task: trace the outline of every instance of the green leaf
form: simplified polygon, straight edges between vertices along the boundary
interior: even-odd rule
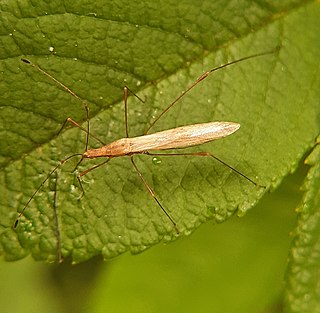
[[[152,120],[176,97],[189,86],[205,71],[226,62],[281,46],[277,53],[243,62],[217,72],[199,84],[156,125],[154,131],[195,123],[219,120],[240,122],[241,130],[229,137],[188,151],[209,151],[261,184],[274,189],[289,172],[294,171],[299,161],[312,145],[319,132],[319,41],[315,29],[319,28],[320,7],[315,3],[293,1],[279,4],[275,1],[266,7],[244,0],[235,6],[207,1],[199,6],[190,1],[178,2],[129,2],[79,1],[75,4],[54,1],[49,4],[40,1],[26,2],[3,1],[1,5],[1,61],[0,65],[1,137],[0,213],[1,217],[1,251],[7,260],[19,259],[28,254],[39,260],[53,261],[57,259],[57,230],[53,208],[57,210],[63,255],[79,262],[100,253],[108,259],[127,251],[138,253],[162,241],[170,241],[191,233],[204,222],[211,220],[222,222],[234,214],[242,215],[262,197],[265,189],[255,187],[247,181],[211,159],[191,157],[163,157],[157,166],[148,156],[136,156],[137,165],[163,205],[177,223],[180,231],[179,237],[169,221],[147,192],[127,158],[116,159],[83,177],[84,196],[80,199],[81,190],[72,171],[75,163],[62,166],[56,179],[52,176],[30,204],[16,229],[11,229],[16,217],[35,190],[59,161],[72,154],[84,152],[85,136],[79,129],[71,128],[55,136],[68,116],[82,123],[85,119],[82,104],[43,75],[19,61],[21,57],[28,58],[65,84],[87,102],[90,109],[91,132],[106,143],[124,136],[122,92],[124,83],[147,102],[143,103],[129,97],[129,132],[131,136],[141,135]],[[85,160],[78,171],[83,171],[98,162]]]
[[[311,166],[304,185],[305,195],[301,204],[298,209],[299,215],[298,224],[296,228],[291,250],[290,259],[287,275],[287,291],[286,295],[287,305],[287,312],[320,312],[320,292],[319,288],[320,274],[320,145],[317,145],[316,147],[306,160],[305,163]]]

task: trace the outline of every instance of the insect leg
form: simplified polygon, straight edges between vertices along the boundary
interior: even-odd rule
[[[256,186],[266,188],[266,187],[257,183],[236,169],[219,158],[208,152],[204,152],[184,153],[172,153],[174,154],[167,153],[169,154],[163,153],[154,153],[146,152],[145,154],[152,156],[198,156],[211,157],[227,167],[247,180]]]
[[[178,235],[180,233],[177,227],[177,225],[168,213],[161,204],[157,198],[154,192],[150,186],[148,184],[142,174],[139,170],[137,166],[134,161],[133,156],[130,157],[131,162],[133,165],[140,178],[151,196],[159,206],[164,213],[169,219],[173,225]]]
[[[129,92],[133,95],[139,100],[144,103],[144,101],[137,95],[126,86],[124,86],[124,113],[125,131],[125,135],[127,139],[129,137],[128,130],[128,119],[127,104],[128,92]]]
[[[124,90],[124,113],[125,129],[125,133],[127,139],[129,137],[128,132],[128,122],[127,105],[128,89],[125,85]]]
[[[57,137],[61,132],[61,131],[65,128],[67,123],[69,123],[73,125],[81,130],[87,134],[87,136],[88,136],[94,139],[100,143],[100,144],[105,145],[105,143],[97,137],[88,132],[88,130],[82,127],[79,123],[72,119],[73,118],[68,117],[65,121],[57,134]],[[87,151],[87,143],[86,145],[86,150],[84,151]],[[87,140],[85,141],[87,142]]]
[[[58,262],[61,263],[63,262],[63,258],[61,250],[61,235],[60,231],[59,220],[57,210],[57,185],[58,175],[56,171],[55,174],[55,179],[53,204],[53,209],[55,220],[55,228],[57,243],[57,248],[56,246],[57,252],[57,254]]]
[[[103,162],[96,165],[90,168],[79,174],[79,178],[80,178],[93,170],[100,167],[105,164],[111,160],[111,158],[106,159],[108,160],[103,161]]]
[[[81,198],[82,197],[84,193],[84,189],[81,181],[81,177],[85,175],[95,169],[100,167],[110,161],[111,158],[109,158],[103,162],[96,165],[88,169],[83,172],[80,173],[77,177],[78,182],[81,189],[81,194],[79,198]],[[78,163],[75,168],[76,169],[83,159],[81,159]]]
[[[74,154],[61,161],[60,162],[59,164],[54,167],[48,175],[42,182],[39,186],[34,192],[27,202],[22,210],[19,214],[14,224],[14,228],[16,228],[18,226],[19,220],[23,214],[25,210],[29,205],[35,196],[43,186],[48,180],[56,171],[58,168],[72,158],[76,156],[82,156],[82,154]]]
[[[270,51],[259,53],[258,53],[244,57],[224,64],[211,69],[211,70],[205,72],[194,82],[184,91],[166,108],[158,115],[145,131],[145,134],[149,133],[150,130],[161,117],[166,113],[182,98],[192,89],[198,84],[205,79],[211,74],[216,71],[227,67],[240,62],[257,57],[275,53],[275,52],[279,51],[280,47],[276,47],[276,48]]]

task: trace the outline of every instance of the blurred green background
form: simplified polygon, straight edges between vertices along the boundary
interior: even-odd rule
[[[208,223],[202,226],[191,236],[167,245],[159,245],[139,255],[134,256],[126,254],[114,260],[103,262],[100,257],[79,265],[72,265],[67,261],[61,265],[48,265],[37,263],[29,258],[13,263],[2,263],[0,268],[1,300],[1,312],[34,312],[164,312],[230,312],[282,312],[282,293],[289,246],[291,241],[290,234],[294,227],[296,216],[294,210],[298,204],[302,194],[299,189],[307,170],[307,166],[300,166],[297,172],[284,180],[281,186],[274,192],[265,196],[259,205],[242,218],[234,217],[222,224]]]

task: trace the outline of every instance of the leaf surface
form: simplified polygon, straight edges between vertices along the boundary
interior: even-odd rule
[[[320,9],[317,2],[293,1],[279,4],[275,2],[264,6],[244,0],[235,6],[232,2],[216,3],[204,1],[200,7],[187,0],[180,3],[165,1],[158,4],[96,1],[91,3],[82,0],[75,3],[33,1],[33,7],[26,1],[3,1],[1,5],[1,61],[0,65],[1,137],[0,211],[1,217],[1,250],[7,260],[16,260],[30,253],[35,259],[53,261],[57,259],[57,228],[53,211],[57,210],[63,256],[80,262],[100,253],[108,259],[127,251],[138,253],[162,241],[169,241],[191,233],[204,222],[211,220],[222,222],[235,213],[241,216],[261,198],[265,190],[255,186],[217,162],[201,157],[163,157],[153,162],[149,156],[136,156],[137,165],[165,208],[177,223],[180,233],[179,237],[167,218],[151,198],[127,158],[114,159],[83,177],[84,196],[80,199],[81,190],[72,171],[77,161],[64,165],[45,185],[30,204],[16,229],[11,229],[16,217],[35,190],[59,161],[74,153],[83,153],[85,145],[85,134],[76,128],[70,128],[55,136],[68,116],[81,123],[86,119],[82,104],[46,77],[20,61],[21,57],[28,58],[66,85],[87,103],[90,110],[91,133],[107,143],[124,136],[123,109],[123,85],[127,85],[146,102],[142,103],[133,97],[129,98],[129,136],[140,135],[158,114],[205,71],[224,63],[246,56],[280,47],[276,53],[242,62],[217,72],[199,84],[156,124],[154,131],[195,123],[214,121],[229,121],[241,123],[241,129],[230,137],[189,150],[210,152],[267,188],[275,188],[288,173],[294,171],[300,159],[314,144],[314,140],[320,131],[319,80],[319,57],[320,45],[315,29],[319,29]],[[85,160],[78,169],[80,173],[98,162]],[[97,147],[96,141],[90,140],[90,147]]]
[[[301,204],[298,209],[299,215],[298,224],[295,230],[294,238],[291,249],[289,266],[287,273],[287,288],[286,292],[287,308],[287,312],[320,312],[320,290],[319,286],[320,276],[320,188],[320,145],[317,145],[307,159],[305,163],[311,166],[304,185],[305,195]]]

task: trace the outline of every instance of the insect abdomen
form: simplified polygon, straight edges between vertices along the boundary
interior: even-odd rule
[[[233,133],[240,128],[240,124],[231,122],[211,122],[209,123],[195,124],[176,128],[163,131],[152,134],[139,137],[131,138],[130,146],[131,152],[139,152],[151,150],[160,150],[182,148],[199,145],[221,138],[225,137]]]

